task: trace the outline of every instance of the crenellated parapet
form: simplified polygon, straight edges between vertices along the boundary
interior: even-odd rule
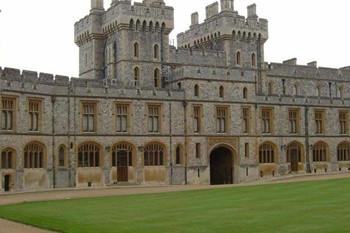
[[[255,4],[248,6],[248,13],[247,17],[239,15],[238,12],[233,10],[233,1],[221,0],[221,10],[219,13],[219,4],[216,2],[206,7],[206,18],[203,23],[199,24],[198,19],[198,12],[191,15],[191,24],[190,29],[185,32],[178,34],[177,39],[179,47],[205,47],[203,44],[211,43],[222,39],[247,40],[255,40],[259,39],[264,43],[268,38],[268,22],[266,19],[258,18],[256,11],[256,6]]]

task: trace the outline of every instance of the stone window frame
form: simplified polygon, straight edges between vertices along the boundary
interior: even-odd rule
[[[325,120],[326,110],[322,109],[315,109],[314,111],[314,115],[315,133],[317,135],[324,135],[325,133]]]
[[[216,106],[215,107],[215,119],[216,133],[219,134],[227,134],[229,129],[229,106],[223,105],[218,105]]]
[[[339,143],[337,147],[337,161],[339,162],[350,161],[350,143],[346,141],[342,141],[344,142]]]
[[[300,134],[301,123],[300,122],[300,109],[298,108],[289,108],[288,111],[288,133],[291,134],[296,135]],[[293,126],[293,121],[294,123],[294,127]],[[293,131],[293,127],[294,129]]]
[[[194,96],[196,97],[200,97],[200,88],[198,84],[195,84],[194,87]]]
[[[347,135],[349,131],[348,132],[349,126],[348,128],[349,120],[349,112],[345,110],[339,110],[339,121],[338,119],[339,125],[339,133],[342,135]]]
[[[244,87],[242,92],[243,94],[243,98],[244,100],[248,100],[248,88],[246,87]]]
[[[7,96],[3,95],[5,96],[0,96],[1,104],[1,115],[0,115],[2,127],[2,131],[11,132],[16,132],[17,126],[17,106],[18,100],[17,102],[17,97],[13,96]],[[8,117],[8,112],[11,111],[11,126],[9,129],[8,124],[9,124],[7,118],[5,119],[4,120],[4,115],[6,115]],[[5,109],[4,105],[9,103],[4,103],[4,101],[8,102],[12,102],[11,105],[12,105],[11,108],[7,107]]]
[[[157,68],[155,68],[154,71],[154,88],[157,88],[158,89],[162,87],[161,82],[160,74],[160,70]]]
[[[222,98],[223,99],[225,95],[225,91],[223,86],[221,85],[219,88],[219,98]]]
[[[143,150],[143,154],[144,166],[147,167],[158,167],[165,166],[166,162],[166,149],[164,145],[160,143],[156,142],[151,142],[146,145]]]
[[[320,142],[315,143],[312,148],[312,161],[315,162],[329,162],[329,149],[328,144],[322,141],[318,141]]]
[[[23,149],[23,168],[26,169],[46,169],[47,165],[46,160],[47,160],[46,147],[43,143],[37,141],[34,141],[27,143]]]
[[[250,156],[250,148],[249,143],[244,143],[244,154],[245,158],[249,158]]]
[[[250,134],[251,130],[251,107],[249,106],[242,106],[242,117],[241,115],[242,123],[242,133],[245,134]]]
[[[37,133],[41,132],[42,128],[43,114],[43,109],[44,99],[40,98],[27,97],[27,121],[28,131],[32,133]]]
[[[147,117],[146,122],[147,122],[146,126],[147,128],[147,132],[153,134],[160,134],[162,131],[162,114],[163,116],[162,108],[162,104],[160,103],[147,103]],[[155,120],[157,122],[157,126],[155,129],[155,123],[154,125]]]
[[[133,49],[133,57],[137,59],[141,58],[140,57],[140,47],[139,42],[134,42]]]
[[[203,106],[201,105],[193,105],[193,132],[194,134],[198,134],[202,133],[203,111]],[[197,121],[198,129],[196,132],[195,122],[198,117],[198,123]]]
[[[1,158],[0,156],[1,162],[0,169],[7,170],[12,169],[16,169],[16,151],[12,148],[6,148],[1,151]]]
[[[278,156],[278,152],[276,146],[271,142],[266,141],[266,142],[261,143],[259,146],[259,154],[258,160],[259,158],[259,164],[273,164],[277,161],[276,158],[277,154]]]
[[[117,161],[118,152],[121,151],[125,151],[127,154],[127,163],[128,167],[132,167],[135,162],[136,161],[132,161],[136,158],[136,152],[133,145],[127,142],[118,142],[120,143],[116,143],[112,148],[111,159],[111,167],[116,167],[118,166]]]
[[[102,165],[103,154],[102,151],[102,147],[98,144],[94,142],[82,142],[77,148],[77,167],[80,168],[94,168],[101,167]]]
[[[293,149],[295,149],[297,152],[298,163],[302,163],[303,159],[303,148],[302,144],[296,141],[292,142],[286,147],[286,159],[287,163],[291,163],[291,156],[290,151]]]
[[[260,114],[261,130],[262,134],[273,134],[274,132],[274,108],[272,107],[261,107],[260,110]]]
[[[125,102],[117,101],[115,102],[114,103],[114,114],[115,118],[114,123],[115,132],[118,134],[127,134],[131,132],[131,102]],[[126,130],[120,129],[122,130],[118,130],[118,116],[125,116],[126,118]],[[124,108],[125,111],[126,109],[126,114],[122,112],[120,108]]]
[[[140,87],[140,69],[137,65],[135,68],[134,66],[133,72],[134,70],[133,75],[134,73],[134,87]]]
[[[238,50],[238,52],[237,50],[235,54],[236,56],[236,66],[241,67],[242,65],[242,54],[240,50]]]
[[[195,154],[196,158],[201,158],[201,143],[195,143]]]
[[[255,68],[257,67],[257,63],[256,54],[254,51],[251,55],[251,65],[254,69]]]
[[[80,120],[81,124],[80,131],[84,134],[93,134],[98,132],[98,101],[87,100],[83,100],[81,101],[80,102],[80,110],[81,108],[80,116]],[[93,116],[93,129],[91,130],[90,128],[86,130],[84,130],[84,116],[87,116],[85,115],[92,116]],[[93,112],[84,112],[85,109],[87,109],[83,107],[86,105],[90,105],[90,107],[93,107]],[[90,118],[88,116],[88,123]]]
[[[184,152],[183,145],[181,144],[177,144],[175,147],[175,164],[178,165],[182,165],[184,162]]]
[[[159,60],[160,57],[159,46],[158,44],[154,44],[153,49],[153,59]]]
[[[58,147],[57,160],[57,164],[59,168],[66,168],[68,165],[68,149],[66,145],[62,144]],[[63,161],[63,165],[62,163]]]

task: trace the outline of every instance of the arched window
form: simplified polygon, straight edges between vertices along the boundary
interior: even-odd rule
[[[100,150],[99,146],[93,143],[85,143],[81,145],[80,145],[78,149],[78,167],[99,167],[100,163]]]
[[[159,69],[155,69],[154,72],[154,86],[155,88],[159,88],[161,87],[160,84],[160,74]]]
[[[139,58],[139,44],[138,43],[134,43],[134,56],[135,58]]]
[[[194,87],[194,96],[199,97],[199,86],[196,84]]]
[[[256,55],[254,52],[251,57],[252,61],[251,60],[252,67],[256,67]]]
[[[224,87],[222,86],[220,86],[219,91],[219,96],[220,98],[224,98]]]
[[[112,150],[112,166],[115,167],[119,167],[123,166],[124,167],[129,166],[133,166],[133,153],[132,146],[126,143],[120,143],[116,145],[115,145]]]
[[[241,66],[241,52],[239,51],[237,51],[236,56],[236,64],[239,66]]]
[[[337,148],[337,160],[340,161],[350,161],[350,143],[346,142],[343,142],[339,144]]]
[[[313,147],[313,162],[325,162],[329,159],[327,159],[328,155],[328,147],[326,143],[322,142],[317,142]]]
[[[133,19],[131,19],[129,25],[129,30],[132,31],[134,30],[134,23]]]
[[[159,47],[157,43],[155,46],[154,44],[154,59],[159,59]]]
[[[9,149],[4,149],[1,154],[1,169],[14,169],[15,167],[15,163],[14,158],[15,160],[15,154],[14,150],[7,148]]]
[[[144,166],[163,166],[164,164],[164,148],[161,144],[155,143],[154,143],[147,145],[144,149]]]
[[[24,149],[24,168],[44,168],[44,156],[45,150],[44,145],[41,144],[36,142],[32,142],[32,143],[27,144],[25,148]]]
[[[152,32],[153,30],[153,22],[150,22],[149,25],[149,31]]]
[[[181,147],[179,144],[176,149],[176,161],[175,161],[177,165],[181,164],[181,153],[182,155]]]
[[[159,29],[160,27],[158,22],[156,22],[155,27],[155,32],[159,32]]]
[[[59,147],[58,160],[58,166],[60,167],[64,167],[66,163],[65,160],[65,156],[66,152],[65,145],[64,147],[63,145]]]
[[[316,96],[319,97],[321,96],[322,89],[321,86],[317,86],[316,89]]]
[[[273,144],[269,142],[266,142],[259,146],[259,163],[274,163],[275,161],[275,148]]]
[[[147,25],[146,21],[144,21],[143,20],[142,31],[146,31]]]
[[[137,20],[136,25],[136,31],[140,31],[141,27],[141,23],[140,20]]]
[[[134,70],[134,83],[135,87],[139,87],[140,85],[140,78],[139,74],[140,76],[139,72],[139,68],[137,67],[135,67]]]
[[[268,83],[268,95],[273,95],[274,91],[273,86],[273,82],[272,81]]]
[[[243,89],[243,99],[247,100],[248,98],[248,90],[245,86]]]

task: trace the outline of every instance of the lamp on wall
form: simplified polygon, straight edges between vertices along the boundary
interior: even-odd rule
[[[281,150],[286,150],[286,145],[284,144],[281,145]]]
[[[106,145],[108,146],[105,146],[105,150],[108,152],[110,152],[111,148],[110,145]]]

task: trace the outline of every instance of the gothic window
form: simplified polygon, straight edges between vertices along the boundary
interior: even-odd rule
[[[135,67],[134,70],[134,85],[135,87],[139,87],[140,85],[140,72],[138,67]]]
[[[273,144],[269,142],[266,142],[259,146],[259,163],[263,164],[266,163],[274,163],[275,159],[275,148]]]
[[[100,150],[99,146],[93,143],[85,143],[81,145],[80,145],[78,149],[78,167],[99,167],[100,163]]]
[[[123,163],[128,165],[126,166],[133,166],[133,153],[132,146],[126,143],[120,143],[116,145],[115,145],[112,150],[112,166],[114,167],[118,167],[116,166],[121,165],[123,164],[118,164],[118,162],[120,163],[125,162]],[[126,161],[120,161],[124,159],[128,160]],[[118,159],[118,155],[119,157],[119,162]]]
[[[161,107],[156,105],[151,105],[149,106],[148,107],[148,132],[157,133],[160,131],[160,124],[159,126],[160,121],[160,117]]]
[[[245,143],[244,146],[245,144],[244,149],[245,157],[248,158],[249,158],[249,152],[250,154],[249,149],[249,143]]]
[[[82,131],[86,133],[96,132],[96,103],[82,103]]]
[[[144,166],[163,166],[164,164],[164,148],[161,144],[155,143],[154,143],[147,145],[144,149]]]
[[[135,58],[139,58],[139,51],[140,53],[139,49],[139,45],[136,41],[136,43],[134,43],[134,56]]]
[[[157,44],[155,45],[154,46],[154,59],[159,59],[159,45]]]
[[[252,67],[256,67],[256,54],[254,53],[252,53],[251,60],[252,58],[251,65],[252,63]]]
[[[217,107],[216,110],[216,127],[217,133],[226,133],[227,127],[228,118],[227,115],[228,111],[226,107]]]
[[[220,86],[219,91],[219,96],[220,98],[224,98],[224,87],[222,86]]]
[[[138,20],[137,19],[136,26],[136,31],[140,31],[141,29],[141,22]]]
[[[149,25],[149,31],[152,32],[153,30],[153,22],[150,22]]]
[[[196,84],[194,87],[194,95],[195,97],[199,97],[199,86]]]
[[[346,142],[343,142],[339,144],[337,148],[337,160],[340,161],[350,161],[350,143]]]
[[[58,166],[60,167],[64,167],[66,163],[65,160],[65,156],[66,152],[65,145],[64,147],[63,145],[59,147],[58,160]]]
[[[134,30],[134,23],[133,19],[131,19],[129,25],[129,30],[132,31]]]
[[[195,146],[195,152],[196,158],[200,158],[201,152],[201,144],[200,143],[196,143]]]
[[[176,148],[176,161],[175,161],[177,165],[181,164],[182,150],[181,146],[179,144]]]
[[[34,132],[38,132],[39,130],[39,126],[41,118],[41,101],[39,100],[29,100],[28,103],[28,121],[29,119],[28,126],[28,130]]]
[[[155,69],[154,72],[154,86],[155,88],[159,88],[161,87],[160,82],[160,73],[159,69]]]
[[[15,100],[13,99],[2,97],[2,113],[1,118],[2,126],[2,130],[7,131],[13,130],[14,129],[15,115]]]
[[[201,129],[201,120],[202,116],[201,111],[201,107],[199,106],[194,106],[193,109],[193,129],[194,133],[200,133]]]
[[[24,149],[24,159],[23,157],[24,163],[24,168],[28,169],[35,168],[44,168],[44,164],[45,158],[44,159],[45,154],[45,150],[44,145],[41,144],[36,142],[32,142],[32,143],[27,144],[25,148]]]
[[[158,22],[156,22],[155,27],[155,32],[159,32],[160,30],[159,29],[160,27]]]
[[[319,110],[315,111],[315,120],[316,132],[314,133],[319,134],[324,134],[324,116],[325,114],[323,110]]]
[[[116,107],[116,124],[117,132],[121,133],[125,133],[128,132],[128,128],[129,112],[129,105],[127,104],[117,104]]]
[[[142,30],[144,33],[146,31],[147,25],[146,21],[143,21]]]
[[[328,153],[328,147],[326,143],[322,142],[317,142],[313,147],[313,162],[325,162],[327,161]]]
[[[339,114],[339,120],[340,130],[340,134],[347,134],[348,130],[348,112],[342,111],[340,111]]]
[[[15,168],[15,164],[14,160],[15,158],[15,154],[13,150],[11,149],[6,149],[2,151],[1,156],[1,169],[13,169]]]
[[[243,133],[249,133],[250,129],[250,108],[248,107],[246,107],[242,109],[242,129]]]
[[[263,108],[261,111],[261,121],[262,133],[271,133],[272,131],[272,118],[273,113],[272,109],[267,109]]]
[[[241,66],[242,65],[241,62],[242,64],[241,57],[241,52],[239,51],[237,51],[236,56],[236,64],[237,66]]]
[[[246,100],[248,99],[248,90],[245,86],[243,89],[243,99]]]

